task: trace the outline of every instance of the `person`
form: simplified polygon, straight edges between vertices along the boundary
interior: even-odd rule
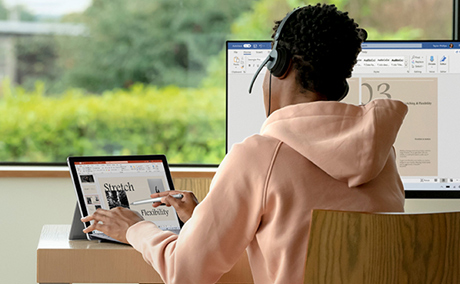
[[[166,192],[152,195],[152,197],[165,196],[161,201],[175,207],[180,217],[185,223],[179,235],[159,229],[155,224],[145,221],[135,212],[127,209],[100,210],[82,220],[95,222],[84,231],[99,230],[115,238],[132,245],[159,274],[166,283],[215,283],[224,273],[229,271],[243,253],[247,251],[254,283],[303,283],[309,228],[312,209],[328,209],[373,212],[404,212],[404,191],[396,165],[393,144],[407,111],[407,106],[400,101],[387,99],[374,100],[362,107],[335,101],[344,95],[344,79],[350,77],[363,39],[356,23],[333,5],[302,6],[285,23],[278,44],[290,51],[289,66],[283,75],[275,76],[266,71],[263,87],[265,107],[268,115],[260,134],[252,136],[233,146],[220,165],[212,182],[207,195],[199,205],[191,192],[184,192],[184,199],[176,200]],[[281,22],[276,22],[274,31]]]

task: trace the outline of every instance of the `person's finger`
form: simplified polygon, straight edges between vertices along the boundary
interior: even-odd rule
[[[193,192],[189,191],[187,191],[183,193],[184,197],[183,196],[182,201],[190,206],[196,207],[199,203],[198,199],[196,197]]]
[[[103,223],[113,216],[114,214],[115,213],[111,210],[109,211],[107,210],[99,209],[94,212],[92,216],[94,222],[101,223],[101,222]]]
[[[93,214],[82,218],[81,219],[82,222],[87,222],[92,221],[98,219],[100,219],[109,215],[109,211],[102,209],[97,209]]]
[[[164,204],[172,206],[177,209],[178,207],[179,209],[182,204],[184,202],[180,200],[175,198],[170,195],[166,196],[167,197],[162,198],[163,203],[166,203]]]
[[[106,226],[103,222],[97,221],[95,221],[88,227],[83,230],[84,233],[88,233],[94,231],[94,230],[103,231]]]
[[[182,191],[177,191],[173,190],[175,191],[168,191],[157,193],[151,195],[151,198],[162,197],[163,197],[161,201],[152,203],[152,206],[155,208],[162,205],[171,206],[171,204],[167,201],[170,199],[165,199],[165,197],[167,197],[170,195],[178,194],[182,194],[182,196],[184,192]]]
[[[101,217],[106,216],[110,215],[113,210],[114,209],[110,210],[107,210],[99,208],[99,209],[96,210],[93,214],[94,217],[97,218],[103,218]]]
[[[151,204],[153,205],[152,206],[155,208],[164,204],[161,202],[155,202]]]
[[[97,222],[94,222],[94,223],[87,227],[88,228],[83,229],[84,234],[85,233],[88,233],[93,231],[96,230],[96,226]]]
[[[150,197],[153,198],[166,196],[171,194],[175,194],[182,193],[181,191],[177,191],[173,190],[171,191],[167,191],[151,194]]]
[[[80,221],[85,222],[89,222],[93,220],[94,220],[94,219],[93,215],[89,215],[80,219],[82,220]]]
[[[84,230],[87,230],[89,232],[95,230],[97,225],[102,223],[107,219],[109,212],[109,211],[101,209],[99,209],[91,215],[85,217],[80,219],[83,222],[89,222],[93,221],[93,224],[89,226],[89,227]]]

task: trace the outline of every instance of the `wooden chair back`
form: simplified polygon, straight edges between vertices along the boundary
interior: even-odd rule
[[[460,283],[460,212],[420,214],[392,213],[373,213],[351,212],[320,210],[313,210],[312,216],[305,271],[305,283],[319,284],[324,283],[342,284],[353,283],[370,283],[374,284],[383,283]]]

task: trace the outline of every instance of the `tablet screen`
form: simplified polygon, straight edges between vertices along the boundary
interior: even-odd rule
[[[99,208],[108,210],[117,207],[125,207],[136,211],[147,220],[155,223],[160,229],[178,232],[180,228],[179,220],[173,207],[161,206],[153,208],[151,203],[135,205],[131,205],[132,202],[150,198],[151,194],[174,189],[166,160],[163,156],[148,156],[152,159],[134,159],[135,156],[127,156],[125,157],[106,157],[106,160],[102,157],[93,157],[93,161],[90,157],[70,157],[69,161],[75,186],[82,211],[82,215],[89,215],[95,212]],[[100,234],[97,230],[94,234]]]

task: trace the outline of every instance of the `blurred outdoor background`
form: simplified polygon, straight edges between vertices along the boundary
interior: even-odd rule
[[[171,164],[219,164],[225,154],[225,40],[270,40],[274,20],[279,20],[295,7],[317,2],[290,0],[21,0],[0,0],[0,163],[63,163],[71,155],[166,154]],[[325,2],[334,4],[351,15],[369,34],[369,40],[452,40],[453,12],[453,1],[421,0],[342,0]]]

